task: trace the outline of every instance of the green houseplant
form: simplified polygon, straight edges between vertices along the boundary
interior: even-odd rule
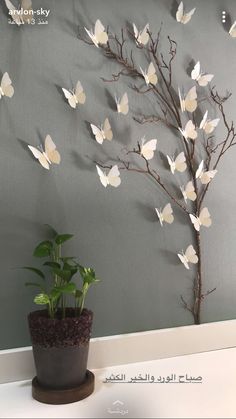
[[[84,308],[85,298],[91,285],[99,281],[93,269],[83,267],[75,257],[65,256],[62,252],[62,246],[74,236],[70,234],[58,234],[52,227],[52,239],[41,242],[35,248],[33,255],[42,261],[42,269],[30,266],[22,267],[37,276],[39,280],[30,282],[26,282],[26,286],[33,286],[39,290],[34,299],[34,303],[45,308],[28,313],[28,321],[37,376],[33,379],[32,386],[33,397],[39,401],[54,404],[59,404],[77,401],[88,396],[94,390],[94,378],[92,373],[87,370],[87,362],[93,315],[92,311]],[[76,285],[75,278],[80,275],[80,286]]]

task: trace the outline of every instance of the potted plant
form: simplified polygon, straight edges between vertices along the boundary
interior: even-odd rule
[[[32,380],[32,394],[35,399],[41,402],[53,404],[61,404],[73,402],[83,399],[94,391],[94,376],[87,368],[87,362],[93,315],[92,311],[84,307],[86,294],[91,285],[99,281],[93,269],[83,267],[75,257],[62,255],[62,245],[74,236],[70,234],[59,234],[52,228],[53,235],[52,239],[41,242],[36,246],[33,255],[43,260],[42,265],[46,273],[42,270],[35,267],[28,266],[22,267],[36,274],[41,281],[33,282],[26,282],[26,286],[33,286],[38,288],[40,292],[35,296],[34,301],[37,305],[46,307],[28,314],[28,321],[37,376]],[[79,288],[73,279],[79,274],[81,283]]]

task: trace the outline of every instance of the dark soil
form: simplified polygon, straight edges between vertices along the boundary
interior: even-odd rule
[[[82,314],[78,317],[74,317],[74,309],[67,308],[66,311],[66,317],[62,319],[59,312],[57,318],[53,319],[49,319],[47,310],[40,310],[32,312],[28,315],[28,320],[31,338],[33,345],[39,345],[45,347],[63,347],[84,346],[88,344],[91,336],[91,332],[93,316],[92,311],[83,308]]]

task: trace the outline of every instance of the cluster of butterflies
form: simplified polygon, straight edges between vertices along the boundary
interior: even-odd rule
[[[208,208],[204,207],[198,216],[190,214],[190,218],[193,225],[196,231],[200,231],[201,226],[209,227],[212,223],[211,217]],[[195,250],[192,245],[189,245],[186,250],[187,251],[181,253],[177,253],[178,257],[185,267],[187,269],[189,269],[189,263],[196,264],[198,261],[198,257]],[[174,221],[173,210],[170,203],[169,203],[162,209],[155,208],[158,217],[160,221],[162,227],[164,222],[171,224]]]

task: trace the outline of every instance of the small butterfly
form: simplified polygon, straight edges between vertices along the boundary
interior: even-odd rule
[[[70,91],[64,88],[62,88],[62,90],[70,106],[75,109],[79,103],[82,104],[84,104],[86,99],[86,95],[85,94],[82,86],[80,82],[81,81],[78,81],[74,90]]]
[[[231,27],[229,31],[229,35],[234,38],[236,37],[236,20]]]
[[[189,181],[185,187],[183,186],[180,187],[180,189],[183,195],[185,201],[187,204],[187,200],[195,201],[197,196],[195,190],[194,186],[192,181]]]
[[[212,133],[218,124],[220,120],[220,118],[212,119],[214,120],[207,119],[208,113],[208,111],[206,111],[200,124],[199,128],[204,130],[206,134],[208,134]]]
[[[45,150],[40,151],[40,150],[32,146],[28,145],[29,148],[34,156],[45,169],[49,170],[50,164],[52,163],[59,164],[61,160],[60,153],[56,150],[56,146],[53,141],[50,135],[47,135],[45,139]]]
[[[179,5],[178,9],[176,13],[176,18],[177,22],[184,24],[188,23],[191,19],[192,15],[193,15],[196,9],[196,8],[193,9],[187,13],[184,13],[184,6],[182,0],[181,3]]]
[[[185,129],[179,128],[179,130],[185,139],[188,141],[188,139],[190,139],[195,140],[197,137],[197,133],[196,128],[192,121],[190,119],[186,124]]]
[[[144,144],[144,139],[143,137],[142,142],[140,153],[146,160],[150,160],[152,159],[154,155],[154,151],[156,150],[157,143],[157,139],[153,139],[148,141],[145,143]]]
[[[199,231],[201,226],[202,225],[206,227],[210,227],[212,223],[211,217],[209,211],[207,207],[204,207],[201,211],[199,216],[196,216],[192,214],[189,215],[192,223],[193,224],[196,231]]]
[[[200,163],[198,168],[195,174],[195,178],[198,179],[198,177],[203,185],[207,184],[213,179],[217,172],[217,170],[213,170],[205,171],[203,169],[204,163],[203,159]]]
[[[169,224],[173,223],[174,220],[173,211],[170,203],[169,203],[162,209],[164,210],[155,208],[155,210],[159,219],[161,226],[163,226],[163,222],[165,222]]]
[[[185,97],[185,99],[182,98],[181,95],[180,89],[178,89],[180,103],[181,109],[182,112],[187,111],[191,112],[191,113],[195,111],[197,107],[197,97],[196,86],[193,86],[189,91]]]
[[[198,82],[199,86],[207,86],[208,83],[213,79],[214,75],[212,74],[207,74],[201,73],[200,66],[200,62],[198,61],[195,65],[191,73],[191,78],[196,81]]]
[[[177,254],[179,258],[184,265],[186,269],[189,269],[189,263],[195,264],[198,263],[198,257],[195,250],[192,245],[189,245],[186,250],[184,254],[183,250],[181,254],[179,253]]]
[[[100,178],[100,180],[102,184],[105,188],[109,185],[114,186],[112,187],[117,187],[120,185],[121,181],[120,177],[120,173],[117,165],[114,165],[107,174],[101,170],[101,168],[97,165],[96,164],[97,171]]]
[[[95,136],[96,141],[100,144],[102,144],[105,139],[111,141],[113,137],[113,133],[109,122],[108,118],[106,118],[103,125],[102,124],[100,128],[93,124],[90,124],[92,131]]]
[[[6,72],[5,72],[2,77],[0,88],[0,100],[1,98],[1,97],[6,96],[10,98],[12,97],[14,93],[14,89],[12,85],[12,82],[10,78],[8,73]]]
[[[90,32],[86,27],[85,29],[87,33],[96,47],[99,47],[99,44],[107,44],[108,40],[108,35],[103,25],[99,19],[98,19],[95,24],[94,33],[93,33],[91,28]]]
[[[140,70],[144,78],[147,85],[151,84],[156,85],[158,81],[158,77],[157,77],[155,68],[153,63],[151,62],[149,65],[148,70],[142,70],[141,66],[140,69]]]
[[[176,170],[180,172],[184,172],[185,171],[187,167],[186,163],[186,159],[184,153],[185,152],[181,152],[176,158],[175,160],[174,160],[167,155],[167,159],[170,166],[170,169],[173,175],[175,173],[175,169]]]
[[[123,98],[119,98],[115,97],[117,108],[117,112],[126,115],[128,114],[129,110],[128,96],[126,91],[122,97]]]
[[[149,39],[149,34],[147,32],[149,29],[149,23],[147,23],[143,29],[144,30],[138,31],[138,30],[135,24],[133,22],[133,27],[135,39],[137,45],[146,45],[148,43]]]
[[[25,22],[30,23],[33,19],[32,1],[30,0],[21,0],[19,3],[18,8],[17,8],[12,4],[10,0],[5,0],[6,7],[7,7],[13,20],[18,26],[25,23]]]

